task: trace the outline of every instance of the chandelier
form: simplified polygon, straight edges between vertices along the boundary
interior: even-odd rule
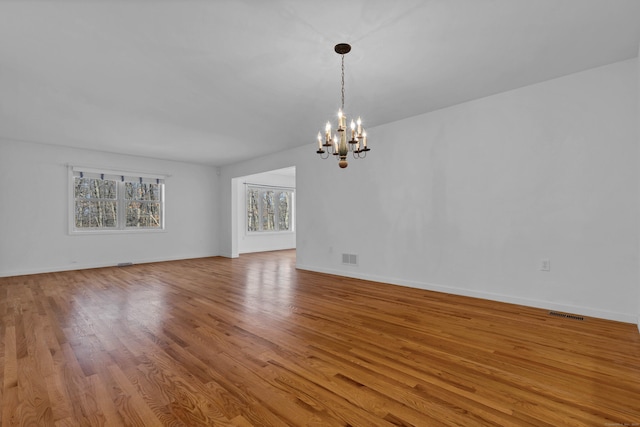
[[[346,124],[347,120],[344,110],[345,89],[344,88],[344,55],[350,52],[351,46],[345,43],[340,43],[335,46],[334,51],[341,55],[342,64],[341,71],[341,107],[338,111],[337,134],[331,135],[331,121],[326,122],[324,139],[320,131],[317,136],[318,142],[318,148],[317,153],[322,159],[326,159],[333,155],[338,159],[340,168],[345,168],[348,166],[347,157],[350,151],[354,159],[364,158],[369,150],[371,149],[367,147],[367,136],[362,124],[360,117],[358,117],[357,121],[351,120],[350,127],[350,139],[347,141],[347,131]]]

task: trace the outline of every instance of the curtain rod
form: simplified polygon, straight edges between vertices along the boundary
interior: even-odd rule
[[[286,189],[291,190],[295,190],[295,187],[278,186],[261,184],[246,182],[243,183],[246,185],[250,185],[260,187],[269,188]]]
[[[122,176],[139,177],[157,179],[165,179],[170,177],[171,175],[160,173],[139,172],[128,170],[109,170],[111,169],[82,166],[68,164],[67,166],[74,172],[96,173],[100,174]]]

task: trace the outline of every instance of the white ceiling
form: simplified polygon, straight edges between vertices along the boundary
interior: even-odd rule
[[[313,156],[315,136],[340,105],[340,56],[333,51],[333,45],[345,41],[354,47],[346,57],[346,112],[362,116],[366,126],[370,127],[605,64],[637,56],[640,37],[640,0],[218,0],[0,1],[0,137],[11,139],[218,165],[223,165],[305,144]],[[370,143],[375,148],[375,132],[370,133]]]

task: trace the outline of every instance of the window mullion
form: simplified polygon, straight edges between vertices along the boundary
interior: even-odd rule
[[[264,219],[263,218],[263,200],[262,193],[258,191],[258,211],[259,215],[258,216],[259,220],[258,229],[260,231],[264,231],[263,228]]]
[[[273,200],[274,223],[273,227],[274,231],[279,231],[278,222],[278,206],[277,193],[274,193]]]
[[[124,213],[125,209],[125,184],[122,180],[118,182],[118,191],[117,195],[118,205],[118,230],[125,230],[125,217]]]

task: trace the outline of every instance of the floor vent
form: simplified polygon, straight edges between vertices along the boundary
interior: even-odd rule
[[[358,258],[356,254],[349,254],[343,253],[342,256],[342,264],[355,265],[359,264],[358,263],[357,258]]]
[[[550,310],[549,315],[550,315],[558,317],[561,317],[570,319],[583,321],[584,319],[584,317],[568,314],[559,312],[551,311]]]

